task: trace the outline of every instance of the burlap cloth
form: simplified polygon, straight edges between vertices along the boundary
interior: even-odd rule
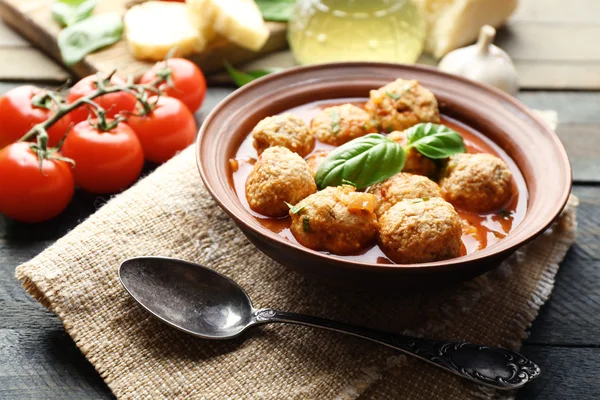
[[[207,193],[196,169],[193,149],[189,148],[130,189],[113,199],[87,220],[34,259],[18,268],[16,273],[28,292],[60,317],[66,329],[118,398],[125,399],[329,399],[505,399],[515,395],[479,387],[417,360],[405,357],[391,349],[349,336],[306,327],[274,325],[258,328],[235,340],[219,342],[203,340],[183,334],[158,322],[135,304],[118,282],[117,267],[127,257],[150,255],[176,257],[201,263],[233,278],[246,289],[257,307],[272,307],[290,311],[304,312],[390,331],[518,349],[527,329],[551,291],[557,267],[575,238],[575,198],[571,201],[558,222],[541,237],[520,251],[498,269],[469,282],[448,288],[409,294],[400,291],[391,294],[350,292],[321,285],[289,271],[255,249]]]

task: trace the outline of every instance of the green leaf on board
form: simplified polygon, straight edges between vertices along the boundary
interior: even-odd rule
[[[121,16],[117,13],[107,13],[105,14],[95,15],[69,26],[61,31],[58,36],[58,43],[63,61],[67,65],[71,65],[80,61],[88,54],[99,49],[115,43],[121,39],[123,31],[123,24]]]
[[[91,16],[94,9],[97,4],[97,0],[55,0],[51,6],[52,17],[63,27],[70,26]]]
[[[225,66],[230,76],[234,82],[238,87],[244,86],[244,85],[269,74],[277,72],[281,70],[280,68],[268,68],[250,71],[244,72],[238,70],[231,65],[227,62],[225,62]]]
[[[295,3],[295,0],[256,0],[256,3],[260,10],[264,19],[270,21],[287,22],[292,15]]]

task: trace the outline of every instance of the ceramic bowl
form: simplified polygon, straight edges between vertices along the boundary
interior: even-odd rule
[[[489,86],[444,73],[429,67],[379,63],[337,63],[294,68],[256,80],[233,93],[219,104],[204,121],[196,143],[198,168],[207,189],[224,211],[232,217],[242,231],[257,248],[283,265],[299,272],[337,284],[366,288],[377,286],[410,287],[445,284],[475,277],[497,266],[519,248],[540,235],[557,217],[567,202],[572,182],[570,165],[565,149],[556,135],[534,112],[514,98]],[[416,79],[436,95],[441,112],[478,130],[502,148],[516,163],[523,175],[528,189],[528,209],[524,219],[506,238],[484,249],[468,255],[443,261],[410,265],[365,263],[347,260],[315,251],[291,242],[262,226],[241,204],[231,184],[229,159],[233,158],[241,142],[261,119],[310,102],[335,98],[368,97],[369,90],[380,87],[400,77],[406,79]]]

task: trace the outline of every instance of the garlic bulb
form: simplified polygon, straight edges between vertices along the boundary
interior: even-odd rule
[[[486,25],[481,28],[478,42],[474,45],[455,50],[447,54],[441,61],[438,66],[441,71],[463,76],[471,79],[489,84],[510,94],[514,94],[519,91],[518,76],[514,65],[508,54],[496,46],[492,44],[495,37],[496,31],[492,26]]]

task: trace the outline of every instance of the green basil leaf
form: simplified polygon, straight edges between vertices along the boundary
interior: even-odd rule
[[[402,147],[385,136],[380,134],[370,134],[355,139],[344,144],[331,152],[318,169],[315,179],[318,187],[322,189],[328,186],[338,186],[346,182],[350,182],[359,189],[381,182],[401,171],[404,165],[405,157]]]
[[[256,3],[260,10],[265,20],[285,22],[289,20],[292,15],[295,2],[295,0],[256,0]]]
[[[446,158],[452,155],[466,152],[462,136],[457,132],[452,129],[445,126],[431,123],[421,123],[412,127],[407,130],[408,148],[413,147],[422,154],[429,158],[436,159]]]
[[[227,62],[225,62],[225,66],[230,76],[236,85],[240,87],[250,82],[266,75],[277,72],[281,70],[281,68],[268,68],[256,70],[245,72],[238,70],[231,65]]]
[[[67,65],[71,65],[80,61],[88,54],[103,47],[116,43],[121,39],[123,31],[123,23],[120,15],[116,13],[106,13],[92,16],[85,20],[81,21],[62,30],[58,36],[58,43],[63,61]]]
[[[54,19],[63,27],[72,25],[89,17],[97,4],[97,0],[55,0],[51,7],[51,12]]]

